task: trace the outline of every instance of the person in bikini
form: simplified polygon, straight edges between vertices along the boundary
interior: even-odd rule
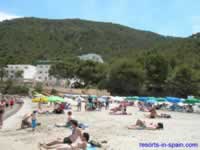
[[[145,121],[139,120],[138,119],[134,125],[132,125],[128,126],[128,129],[139,129],[154,130],[163,129],[164,128],[163,123],[159,122],[155,124],[153,123],[148,123],[148,125]]]

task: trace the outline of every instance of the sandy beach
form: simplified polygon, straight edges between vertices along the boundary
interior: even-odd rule
[[[145,112],[139,112],[136,107],[128,107],[128,112],[133,114],[129,116],[113,116],[108,114],[108,111],[102,110],[101,112],[97,111],[93,112],[85,112],[84,110],[81,112],[76,112],[76,108],[73,108],[75,117],[79,122],[84,123],[89,125],[89,129],[85,129],[90,133],[92,139],[100,142],[105,140],[109,143],[103,145],[102,150],[147,150],[152,148],[143,148],[138,145],[141,143],[170,143],[196,143],[200,144],[200,114],[195,114],[172,112],[163,112],[168,113],[172,116],[172,119],[148,119],[144,117]],[[42,115],[38,115],[38,120],[42,125],[38,127],[35,133],[32,132],[31,129],[21,130],[17,130],[20,126],[21,119],[25,113],[30,112],[37,106],[31,103],[30,99],[26,98],[25,103],[21,109],[14,115],[8,118],[4,123],[4,128],[0,132],[0,144],[2,150],[38,150],[38,142],[46,142],[50,141],[59,137],[61,138],[65,137],[71,133],[70,129],[64,128],[56,128],[54,123],[64,123],[66,119],[66,115],[62,114],[63,115],[48,115],[44,114]],[[164,130],[153,131],[143,130],[129,130],[125,127],[135,123],[137,119],[141,119],[150,122],[164,122]],[[186,150],[186,148],[173,148],[178,150]],[[192,149],[200,149],[199,147],[197,148],[189,148]],[[162,148],[167,150],[172,148]],[[161,148],[153,148],[155,149],[163,149]],[[159,114],[163,111],[158,111]]]

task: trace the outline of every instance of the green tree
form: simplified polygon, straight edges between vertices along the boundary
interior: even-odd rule
[[[99,63],[91,61],[81,61],[81,63],[79,65],[78,69],[76,73],[77,74],[77,78],[84,82],[85,86],[94,86],[98,85],[98,83],[106,77],[106,65]]]
[[[157,53],[149,53],[145,58],[144,64],[146,80],[146,86],[147,92],[150,92],[150,94],[157,94],[164,91],[164,85],[168,75],[168,71],[169,67],[168,62],[165,57]]]
[[[58,93],[56,89],[52,89],[51,91],[51,95],[57,95]]]
[[[7,76],[8,74],[6,70],[5,69],[6,66],[4,65],[0,65],[0,80],[3,81],[3,78]]]
[[[20,79],[23,77],[23,72],[24,74],[23,70],[19,70],[15,72],[15,78]]]
[[[7,66],[7,62],[4,58],[0,58],[0,80],[3,81],[3,78],[7,76],[8,75],[6,69],[5,69]]]
[[[66,58],[66,59],[60,62],[56,63],[52,65],[49,72],[50,74],[51,75],[57,78],[64,78],[66,79],[75,78],[77,69],[78,69],[79,62],[78,58]]]
[[[198,95],[199,89],[200,80],[196,78],[194,70],[190,67],[186,65],[182,65],[182,66],[177,67],[174,72],[170,75],[167,81],[167,87],[171,95],[181,96],[186,97],[188,95]]]
[[[111,67],[111,68],[108,79],[107,87],[109,91],[113,94],[128,95],[139,95],[143,84],[144,78],[144,73],[140,65],[135,62],[133,62],[129,60],[120,60],[122,61],[115,62]]]
[[[36,92],[41,93],[43,91],[43,87],[42,83],[36,83],[35,87],[34,88]]]

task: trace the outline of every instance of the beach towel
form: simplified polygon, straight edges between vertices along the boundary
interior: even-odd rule
[[[87,150],[96,150],[96,147],[95,147],[90,144],[87,145]]]

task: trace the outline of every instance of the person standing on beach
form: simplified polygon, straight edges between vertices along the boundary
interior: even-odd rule
[[[12,98],[10,101],[10,108],[12,109],[14,104],[14,100]]]
[[[32,131],[35,131],[36,125],[37,127],[37,122],[36,115],[37,111],[33,111],[32,115],[31,113],[32,126]]]
[[[81,111],[82,106],[81,97],[79,97],[81,96],[77,97],[77,111]]]
[[[108,110],[109,108],[109,102],[110,104],[109,99],[110,98],[106,98],[105,105],[105,109]]]
[[[5,111],[5,101],[1,100],[0,105],[0,130],[2,128],[3,124],[3,115]]]

